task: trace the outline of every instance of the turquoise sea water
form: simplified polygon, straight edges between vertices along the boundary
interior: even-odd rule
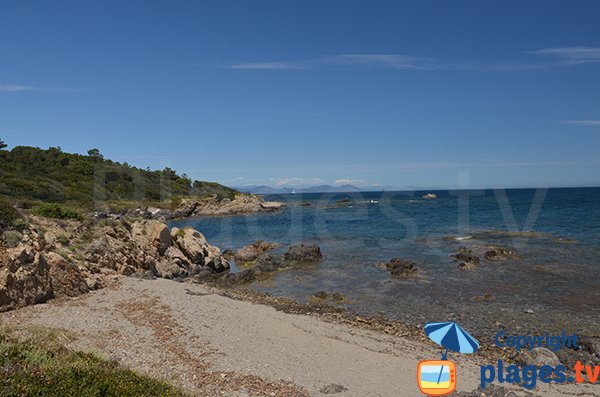
[[[266,196],[268,200],[284,201],[288,206],[280,213],[186,219],[171,222],[171,226],[192,226],[204,233],[210,243],[225,249],[236,249],[258,239],[281,243],[284,251],[286,245],[303,242],[320,244],[324,258],[319,264],[281,271],[270,280],[254,283],[252,288],[307,301],[311,294],[320,291],[344,293],[350,301],[348,307],[364,314],[382,314],[416,324],[432,321],[456,320],[478,330],[479,335],[500,326],[540,332],[558,331],[566,328],[575,332],[594,332],[600,329],[600,188],[571,188],[567,189],[534,189],[471,191],[433,191],[438,199],[422,199],[422,195],[430,192],[386,192],[288,195]],[[495,246],[509,247],[519,255],[519,259],[497,262],[482,261],[478,268],[468,271],[459,269],[450,256],[461,245],[482,247]],[[395,279],[375,264],[395,257],[413,260],[421,270],[419,279]],[[534,231],[528,235],[506,234],[498,231]]]

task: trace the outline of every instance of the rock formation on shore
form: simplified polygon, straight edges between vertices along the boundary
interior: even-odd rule
[[[192,276],[207,268],[216,273],[224,272],[230,267],[218,248],[209,244],[201,233],[191,228],[169,230],[164,223],[154,220],[132,221],[124,220],[106,220],[101,223],[55,220],[31,216],[29,226],[18,232],[16,242],[10,243],[11,247],[0,246],[0,312],[35,303],[42,303],[53,297],[73,296],[104,287],[120,275],[141,275],[174,279]]]
[[[199,216],[216,216],[278,211],[283,207],[283,203],[264,201],[260,196],[244,194],[237,194],[233,199],[225,198],[220,200],[215,197],[200,199],[182,199],[175,209],[160,208],[154,207],[143,207],[128,211],[122,214],[115,214],[108,211],[94,213],[97,218],[119,218],[123,216],[129,216],[140,217],[146,219],[166,220]]]

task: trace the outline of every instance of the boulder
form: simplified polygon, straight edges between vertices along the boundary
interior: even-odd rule
[[[274,255],[270,253],[263,253],[256,259],[255,266],[259,270],[264,273],[269,273],[274,272],[281,268],[285,264],[281,260]]]
[[[224,272],[230,268],[229,264],[226,259],[222,256],[218,247],[212,246],[207,244],[205,251],[204,266],[211,268],[218,273]]]
[[[301,244],[299,245],[294,245],[290,246],[288,250],[284,255],[285,261],[312,262],[322,259],[322,254],[319,246],[315,244]]]
[[[241,248],[237,250],[234,256],[234,261],[235,259],[237,265],[242,266],[254,261],[262,254],[275,248],[279,245],[277,244],[269,243],[263,240],[258,240]]]
[[[199,265],[204,265],[206,252],[208,244],[203,234],[191,228],[186,228],[179,230],[178,228],[175,234],[175,243],[186,257],[193,263]]]

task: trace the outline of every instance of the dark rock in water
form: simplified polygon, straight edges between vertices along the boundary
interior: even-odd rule
[[[313,262],[322,259],[322,254],[319,246],[315,244],[310,244],[308,245],[302,244],[298,245],[294,245],[290,246],[288,250],[284,256],[285,261]]]
[[[259,240],[247,245],[236,251],[234,258],[238,265],[242,266],[254,261],[263,253],[276,248],[279,244],[269,243],[263,240]]]
[[[502,261],[515,256],[515,252],[507,248],[501,247],[493,247],[486,251],[484,255],[485,259],[495,261]]]
[[[307,201],[302,201],[300,205],[303,207],[306,207],[311,206],[311,203]]]
[[[455,254],[451,255],[455,260],[458,264],[459,262],[458,267],[462,269],[469,270],[474,268],[478,266],[480,262],[480,258],[474,254],[473,254],[472,250],[468,249],[465,247],[460,247]]]
[[[352,205],[353,202],[352,201],[350,198],[344,198],[336,201],[336,206],[341,207]]]
[[[417,276],[419,270],[415,263],[411,261],[398,258],[394,258],[386,263],[382,263],[378,265],[381,268],[387,269],[393,277],[402,278],[407,278]]]
[[[281,268],[284,264],[279,258],[274,255],[270,253],[263,253],[256,259],[255,266],[259,270],[264,273],[268,273],[273,272]]]

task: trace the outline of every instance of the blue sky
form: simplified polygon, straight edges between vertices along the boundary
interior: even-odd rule
[[[394,187],[515,187],[600,185],[600,1],[513,1],[491,2],[463,1],[300,1],[5,1],[0,4],[0,137],[10,145],[59,146],[66,151],[83,153],[96,146],[106,157],[144,167],[161,168],[167,165],[198,179],[215,180],[230,185],[265,184],[276,186],[354,183],[367,188]]]

